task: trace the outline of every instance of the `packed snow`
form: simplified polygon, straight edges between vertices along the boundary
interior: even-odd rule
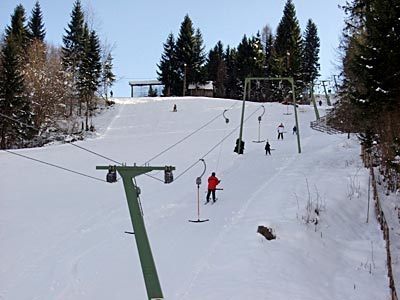
[[[364,168],[360,159],[360,147],[356,138],[347,139],[347,135],[330,135],[312,130],[309,125],[315,118],[313,106],[298,106],[298,112],[301,154],[292,128],[295,124],[293,108],[276,103],[264,103],[266,111],[260,124],[257,117],[262,114],[261,103],[246,103],[244,132],[245,150],[243,156],[232,152],[239,132],[242,103],[234,100],[184,97],[180,98],[141,98],[117,99],[117,104],[94,119],[97,136],[75,144],[120,162],[141,165],[147,162],[152,166],[175,165],[175,182],[163,184],[163,172],[157,171],[136,177],[147,231],[165,299],[298,299],[302,300],[389,299],[385,244],[371,205],[368,224],[368,170]],[[134,235],[126,234],[132,227],[122,180],[111,184],[68,172],[2,151],[0,155],[0,300],[14,300],[147,299],[146,292]],[[106,171],[96,170],[96,166],[115,163],[67,144],[61,144],[32,149],[14,150],[18,153],[105,180]],[[207,177],[215,171],[223,190],[217,191],[218,202],[204,206]],[[200,219],[210,219],[203,223],[187,222],[198,219],[196,178],[204,171],[200,158],[204,158],[207,167],[200,189]],[[259,225],[270,227],[276,236],[276,240],[267,240],[256,231]],[[257,143],[259,131],[261,140],[269,140],[272,155],[265,155],[264,143]],[[277,140],[277,127],[282,122],[285,126],[284,140]],[[222,115],[225,109],[230,122],[226,123]],[[322,106],[318,110],[322,116],[326,107]],[[177,112],[172,112],[173,104],[177,104]]]

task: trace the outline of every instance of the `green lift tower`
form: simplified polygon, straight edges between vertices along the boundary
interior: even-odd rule
[[[107,179],[108,182],[116,182],[116,172],[118,172],[122,178],[126,195],[135,237],[140,260],[145,283],[148,297],[149,300],[164,299],[163,296],[156,268],[145,227],[143,216],[139,200],[140,188],[135,184],[134,177],[156,170],[164,170],[164,183],[171,183],[173,180],[172,172],[176,168],[171,166],[162,166],[158,167],[148,166],[135,166],[97,166],[96,169],[101,170],[108,170]]]

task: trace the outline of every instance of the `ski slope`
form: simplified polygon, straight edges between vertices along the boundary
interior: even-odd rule
[[[233,150],[239,131],[242,101],[187,97],[183,98],[153,98],[117,99],[117,104],[94,119],[97,136],[76,144],[128,165],[148,163],[152,166],[172,165],[176,167],[174,182],[167,185],[152,177],[163,179],[163,172],[152,172],[151,177],[142,175],[135,179],[141,190],[141,202],[147,231],[165,299],[297,299],[302,300],[389,299],[384,242],[372,210],[367,224],[368,171],[362,167],[357,139],[341,135],[328,135],[311,129],[308,124],[315,118],[312,106],[299,106],[298,112],[302,154],[298,153],[296,136],[292,134],[294,114],[286,115],[287,107],[276,103],[264,103],[266,111],[261,123],[261,139],[268,139],[273,150],[271,156],[265,156],[264,143],[253,143],[258,137],[258,117],[263,112],[259,103],[246,103],[243,138],[246,143],[244,155],[237,155]],[[4,152],[0,153],[0,300],[14,300],[147,299],[146,292],[134,236],[123,233],[132,229],[122,181],[112,184],[77,175]],[[115,163],[67,144],[15,151],[21,154],[103,179],[107,172],[96,170],[96,166]],[[204,205],[207,177],[214,171],[221,180],[222,191],[217,191],[218,201],[213,205]],[[211,220],[203,223],[187,222],[197,218],[196,179],[204,170],[199,158],[204,158],[207,166],[201,187],[201,218]],[[320,213],[317,225],[305,223],[307,201],[320,203]],[[277,236],[276,240],[268,241],[256,232],[259,225],[271,227]],[[284,140],[277,140],[276,127],[282,122],[285,126]],[[222,115],[226,108],[229,121],[227,125]],[[173,104],[177,104],[178,112],[172,112]],[[325,107],[320,107],[320,113],[324,115]]]

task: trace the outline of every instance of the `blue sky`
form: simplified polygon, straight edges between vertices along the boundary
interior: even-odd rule
[[[254,0],[249,2],[226,0],[215,1],[207,0],[198,1],[180,0],[158,1],[86,0],[81,0],[82,5],[89,13],[92,24],[98,32],[101,39],[113,47],[114,70],[118,80],[113,88],[114,96],[130,96],[129,80],[155,79],[157,68],[166,38],[171,31],[176,37],[185,14],[188,14],[192,20],[195,28],[201,29],[207,53],[220,39],[225,47],[229,45],[236,48],[244,34],[250,36],[255,34],[267,24],[275,31],[281,17],[286,0]],[[338,8],[338,4],[344,4],[345,0],[293,0],[302,31],[304,32],[307,20],[311,18],[317,26],[321,42],[320,59],[322,79],[326,79],[339,72],[337,68],[338,60],[337,49],[343,24],[344,13]],[[56,45],[61,45],[62,37],[69,22],[74,0],[59,1],[49,0],[41,0],[40,4],[42,9],[46,31],[46,41]],[[36,0],[13,1],[9,0],[0,0],[0,32],[4,33],[4,27],[10,24],[10,17],[16,6],[20,3],[25,7],[28,18]]]

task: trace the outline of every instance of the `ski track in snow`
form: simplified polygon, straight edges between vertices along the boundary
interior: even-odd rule
[[[192,276],[185,285],[182,291],[177,293],[179,299],[191,299],[187,298],[198,277],[209,264],[210,259],[218,247],[221,243],[223,239],[231,230],[233,226],[237,224],[245,215],[249,207],[255,199],[258,199],[260,195],[264,192],[266,188],[270,187],[272,182],[276,180],[281,174],[284,171],[295,161],[297,157],[293,155],[288,159],[286,160],[285,165],[281,166],[278,172],[271,177],[262,185],[254,192],[250,195],[235,215],[231,217],[229,222],[224,224],[218,235],[214,240],[211,247],[208,248],[205,258],[201,260],[194,269],[195,269]],[[307,145],[309,139],[307,139],[303,146]]]
[[[99,136],[99,138],[104,138],[108,136],[110,130],[113,129],[113,126],[116,121],[117,120],[118,120],[123,112],[123,111],[126,106],[127,105],[119,105],[118,107],[118,111],[115,116],[114,116],[103,134],[104,135]]]
[[[343,147],[331,147],[346,138],[339,136],[336,140],[313,131],[308,127],[312,114],[311,107],[304,111],[307,115],[301,118],[302,146],[307,152],[303,157],[298,155],[294,136],[287,134],[284,141],[276,141],[276,123],[283,120],[286,126],[293,123],[293,117],[283,116],[280,104],[265,104],[267,109],[262,131],[263,137],[268,137],[276,149],[271,156],[265,156],[262,144],[247,143],[246,154],[242,156],[232,153],[236,132],[207,157],[207,165],[222,178],[225,191],[218,194],[220,200],[214,205],[201,206],[201,212],[211,219],[203,225],[188,225],[188,215],[195,216],[194,175],[200,175],[202,168],[199,164],[174,185],[162,186],[143,176],[139,185],[143,187],[144,218],[166,298],[185,300],[192,299],[224,299],[225,294],[234,299],[284,299],[321,299],[320,295],[326,294],[329,300],[354,299],[374,299],[373,293],[383,295],[387,287],[385,273],[377,269],[375,277],[352,270],[352,263],[367,253],[365,249],[366,240],[373,239],[377,265],[384,267],[384,259],[379,259],[384,246],[376,232],[364,232],[353,248],[349,247],[359,231],[356,221],[348,217],[357,213],[353,210],[344,212],[340,208],[330,207],[332,226],[339,227],[333,243],[328,238],[317,242],[328,246],[339,245],[340,249],[314,248],[305,242],[313,239],[296,240],[298,232],[292,230],[296,210],[296,201],[289,197],[289,188],[300,184],[301,174],[313,174],[312,180],[319,179],[319,165],[332,176],[319,187],[322,194],[327,186],[336,186],[339,197],[345,197],[346,184],[336,178],[345,176],[356,167],[351,167],[348,172],[334,166],[342,159]],[[76,195],[70,208],[67,196],[55,204],[52,198],[43,193],[43,183],[32,165],[24,161],[21,165],[33,180],[31,190],[22,190],[16,182],[5,187],[5,197],[15,201],[4,201],[5,234],[21,223],[26,231],[20,236],[5,236],[6,243],[1,251],[6,271],[0,273],[3,283],[0,292],[0,300],[45,299],[69,300],[74,299],[145,299],[145,290],[136,248],[130,238],[123,238],[116,233],[129,229],[131,224],[125,198],[120,187],[112,186],[88,187],[85,181],[72,180],[73,186],[64,185],[66,190],[53,191],[53,196],[67,191]],[[231,101],[200,99],[174,99],[118,106],[99,116],[97,141],[93,139],[86,141],[98,151],[120,157],[131,157],[141,162],[205,123],[217,110],[223,111]],[[234,128],[239,122],[239,109],[226,113],[232,122],[228,125],[221,120],[156,161],[174,164],[182,171]],[[281,232],[294,238],[295,247],[287,249],[277,249],[278,243],[258,246],[254,227],[261,220],[278,224],[292,223]],[[58,153],[66,161],[76,161],[77,157],[65,147],[23,151]],[[258,127],[256,115],[246,123],[245,133],[249,140],[255,140]],[[364,290],[348,291],[341,280],[364,280]],[[58,187],[64,176],[60,176],[57,169],[46,181],[45,191],[51,185]],[[319,265],[319,257],[326,257],[331,265],[326,275]],[[272,275],[267,264],[258,265],[261,257],[251,257],[260,254],[262,259],[274,258],[270,263],[276,273]],[[297,258],[291,255],[298,247],[305,248],[298,256],[305,261],[291,266]],[[87,161],[79,157],[83,169],[92,168],[97,161]],[[48,224],[39,221],[46,213],[53,216]],[[178,103],[178,114],[170,113],[171,103]],[[27,204],[36,211],[21,212],[20,206]],[[249,115],[256,107],[256,103],[246,104]],[[5,167],[2,174],[9,175],[11,168],[5,160]],[[19,199],[32,199],[36,204],[32,205]],[[15,267],[6,260],[8,255],[14,260]],[[344,228],[342,224],[351,224],[351,229]],[[50,230],[46,227],[62,228],[62,230]],[[310,271],[307,262],[315,265]],[[315,275],[314,271],[321,272],[321,278]],[[91,197],[96,201],[81,201]],[[350,263],[346,256],[355,257]]]

